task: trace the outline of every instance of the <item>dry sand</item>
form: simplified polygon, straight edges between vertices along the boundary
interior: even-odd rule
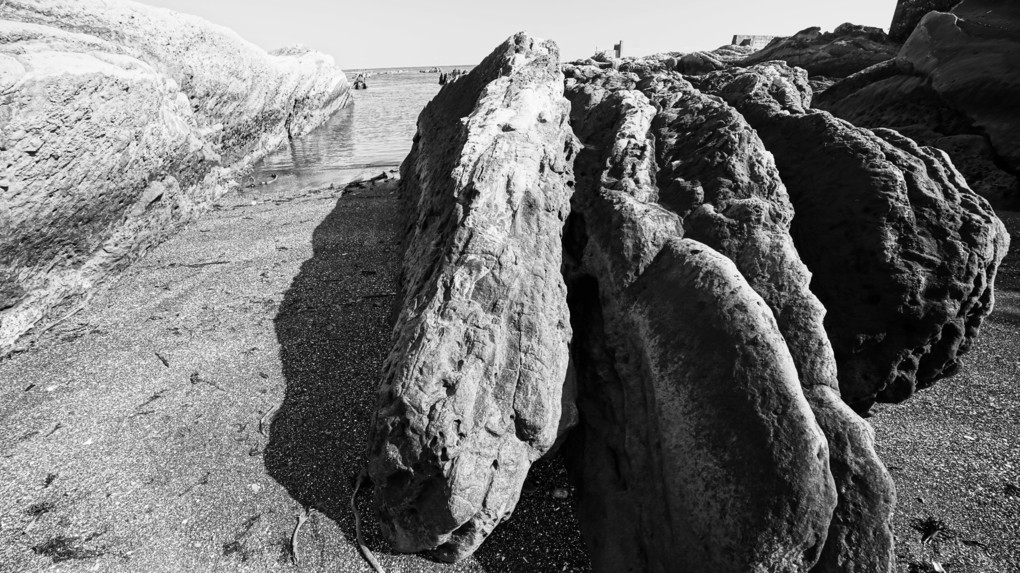
[[[215,211],[150,253],[84,311],[48,333],[36,347],[0,363],[0,571],[371,571],[357,553],[348,502],[354,477],[360,471],[379,367],[389,345],[388,317],[393,288],[395,201],[392,182],[359,190],[275,191],[226,197]],[[999,278],[998,306],[961,373],[903,405],[878,407],[873,418],[882,454],[896,479],[901,497],[896,520],[901,570],[917,570],[934,557],[948,571],[1016,571],[1020,545],[1020,437],[1017,344],[1020,339],[1020,259],[1012,254]],[[388,571],[589,571],[570,499],[557,499],[552,491],[569,488],[562,466],[556,461],[535,467],[516,512],[469,561],[453,566],[389,553],[376,533],[367,493],[359,498],[369,542]],[[945,530],[923,545],[912,519],[942,520]],[[314,508],[299,533],[297,566],[289,552],[291,534],[304,506]],[[1015,244],[1020,234],[1020,215],[1005,213]],[[275,421],[260,430],[260,420],[279,405]]]
[[[393,182],[341,194],[339,190],[263,192],[225,198],[219,208],[150,253],[83,312],[48,333],[38,346],[0,363],[0,571],[288,571],[371,571],[357,552],[349,503],[353,479],[364,466],[364,449],[381,363],[390,344],[388,319],[393,293],[392,265],[396,257]],[[589,571],[569,499],[555,499],[552,490],[568,487],[562,466],[553,462],[535,470],[512,520],[499,529],[473,558],[452,567],[420,557],[390,554],[377,534],[368,491],[359,498],[368,542],[389,572]],[[314,508],[299,533],[297,566],[289,553],[290,538],[304,506]],[[275,420],[260,431],[260,420],[279,404]]]

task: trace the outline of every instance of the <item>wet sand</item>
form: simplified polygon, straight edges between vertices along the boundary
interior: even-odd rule
[[[366,438],[381,363],[389,347],[396,201],[393,182],[342,193],[340,178],[334,188],[308,192],[263,191],[224,198],[218,208],[147,255],[85,311],[50,331],[37,347],[0,363],[0,571],[287,571],[371,571],[357,552],[349,503],[354,478],[363,467]],[[369,544],[389,572],[589,571],[570,500],[554,499],[552,489],[569,487],[562,466],[555,462],[536,467],[513,518],[497,530],[474,557],[453,567],[420,557],[391,554],[377,533],[368,491],[358,497]],[[290,554],[290,539],[304,507],[313,508],[298,534],[298,565]]]
[[[147,255],[81,313],[50,331],[36,347],[0,363],[0,571],[371,571],[357,552],[349,503],[353,479],[363,467],[366,437],[380,365],[388,349],[393,266],[396,256],[394,182],[340,193],[349,173],[331,188],[303,192],[276,188],[228,197],[211,213]],[[936,559],[948,571],[1020,571],[1020,355],[1020,259],[1015,248],[999,274],[997,307],[960,373],[902,405],[876,407],[873,419],[881,454],[896,478],[900,498],[896,519],[900,572]],[[569,487],[561,463],[536,465],[514,517],[498,529],[473,558],[452,567],[419,557],[391,554],[377,534],[368,492],[358,498],[369,543],[389,572],[589,571],[570,499],[555,499],[552,490]],[[298,535],[298,565],[290,553],[290,538],[303,507],[313,508]],[[944,529],[924,545],[916,524],[941,521]],[[1003,213],[1015,245],[1020,246],[1020,214]]]

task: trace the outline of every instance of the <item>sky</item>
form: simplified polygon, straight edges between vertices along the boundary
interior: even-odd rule
[[[669,0],[522,0],[495,2],[476,0],[140,0],[144,3],[196,15],[236,30],[243,37],[268,50],[299,43],[332,55],[342,69],[476,64],[504,40],[522,29],[539,38],[556,40],[564,61],[592,55],[597,48],[611,52],[614,43],[623,40],[623,56],[639,56],[668,51],[710,50],[729,43],[734,34],[790,35],[813,25],[829,31],[845,21],[888,29],[897,0]]]

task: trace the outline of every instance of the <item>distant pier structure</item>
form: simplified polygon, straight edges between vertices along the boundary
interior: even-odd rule
[[[767,46],[776,36],[768,35],[734,35],[731,44],[739,46],[748,46],[756,50],[759,50]]]

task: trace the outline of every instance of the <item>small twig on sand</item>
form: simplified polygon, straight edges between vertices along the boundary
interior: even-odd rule
[[[384,298],[394,296],[397,294],[394,292],[385,292],[383,293],[379,293],[375,294],[365,295],[360,298],[364,299],[369,299]]]
[[[222,392],[227,392],[224,389],[214,382],[210,380],[201,377],[199,372],[195,371],[190,375],[189,379],[190,383],[194,385],[200,382],[211,386]]]
[[[162,362],[164,366],[169,368],[169,361],[163,356],[158,352],[155,352],[156,357]]]
[[[180,266],[178,267],[197,268],[215,265],[229,264],[230,261],[222,260],[218,261],[209,261],[200,263],[182,264],[176,266]]]
[[[268,437],[266,430],[267,422],[271,424],[276,414],[279,410],[282,405],[278,403],[272,408],[260,419],[258,427],[259,433],[266,437]]]
[[[356,533],[356,539],[360,552],[366,560],[373,568],[376,573],[385,573],[385,571],[369,548],[365,544],[363,540],[360,523],[360,515],[355,502],[357,495],[363,481],[368,481],[367,471],[363,470],[357,478],[351,500],[351,507],[354,518]]]
[[[159,391],[153,395],[147,400],[143,403],[136,408],[139,410],[159,399],[163,398],[164,393],[168,390],[164,389]]]
[[[48,331],[61,324],[84,309],[87,303],[83,302],[73,310],[69,312],[62,317],[40,329],[36,336],[40,337]]]
[[[296,524],[291,537],[291,545],[290,549],[293,562],[296,566],[299,562],[299,548],[298,543],[299,537],[298,537],[300,529],[307,519],[310,513],[310,507],[305,507],[303,512],[298,515]]]

